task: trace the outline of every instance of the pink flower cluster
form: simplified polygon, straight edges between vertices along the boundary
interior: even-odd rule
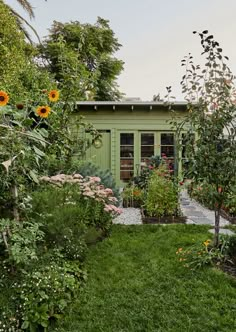
[[[113,191],[109,188],[105,188],[104,185],[100,184],[101,180],[100,178],[95,176],[91,176],[86,178],[79,174],[67,175],[63,174],[59,174],[51,177],[44,176],[39,179],[42,181],[48,182],[61,187],[65,184],[77,184],[81,193],[85,198],[89,199],[93,199],[98,202],[101,202],[104,206],[104,211],[109,213],[115,216],[122,213],[122,210],[114,205],[115,202],[117,202],[117,198],[113,196]]]

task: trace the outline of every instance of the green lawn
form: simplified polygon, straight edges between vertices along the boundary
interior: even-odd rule
[[[62,326],[53,329],[53,331],[68,332],[135,332],[142,331],[183,332],[187,331],[196,332],[208,331],[213,332],[229,332],[236,331],[236,279],[225,274],[217,269],[208,267],[198,271],[192,271],[184,267],[178,260],[175,250],[180,247],[184,248],[196,241],[203,241],[210,237],[206,227],[190,225],[154,226],[121,226],[115,225],[111,237],[93,247],[90,252],[86,261],[88,272],[88,282],[81,292],[80,297]]]

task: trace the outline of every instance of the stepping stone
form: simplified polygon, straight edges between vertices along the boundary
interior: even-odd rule
[[[196,224],[196,222],[190,219],[187,219],[186,224]]]
[[[227,235],[231,236],[236,234],[232,231],[228,229],[226,229],[220,228],[219,233],[220,234]],[[210,229],[209,232],[213,234],[214,234],[215,230],[214,229]]]
[[[190,205],[190,202],[186,201],[187,202],[181,202],[182,207],[183,206]]]
[[[186,215],[189,217],[198,217],[205,218],[205,214],[204,216],[203,212],[199,211],[194,210],[196,211],[186,211]]]
[[[195,222],[195,224],[208,225],[206,224],[211,225],[212,225],[212,221],[210,219],[203,217],[202,218],[200,217],[191,216],[191,217],[189,216],[188,218]]]

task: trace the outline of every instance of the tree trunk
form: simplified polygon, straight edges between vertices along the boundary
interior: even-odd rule
[[[214,246],[217,247],[218,247],[219,243],[219,237],[220,221],[220,210],[219,208],[215,208],[215,227],[214,242]]]
[[[18,208],[18,192],[17,187],[14,183],[11,188],[11,190],[13,201],[13,215],[14,219],[18,222],[20,221],[20,218]]]

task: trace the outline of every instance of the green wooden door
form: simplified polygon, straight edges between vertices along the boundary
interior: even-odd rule
[[[96,148],[92,145],[86,152],[86,160],[88,160],[94,163],[103,169],[110,169],[111,167],[111,135],[110,131],[106,130],[107,131],[100,131],[102,135],[102,143],[101,147],[97,148]]]

